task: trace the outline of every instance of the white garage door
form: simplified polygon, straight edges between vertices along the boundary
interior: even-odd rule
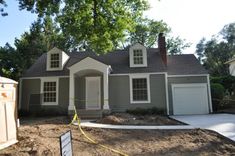
[[[172,84],[172,88],[173,104],[173,114],[176,115],[196,114],[209,114],[208,101],[207,84]]]

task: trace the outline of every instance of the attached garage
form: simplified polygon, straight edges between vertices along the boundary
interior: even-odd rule
[[[172,84],[172,90],[173,110],[173,114],[176,115],[198,114],[208,114],[209,112],[208,92],[207,85],[206,83],[196,83],[192,84]]]

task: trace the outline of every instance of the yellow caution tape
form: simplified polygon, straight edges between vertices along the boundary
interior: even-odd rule
[[[100,144],[88,136],[87,135],[82,129],[80,124],[80,120],[77,113],[75,105],[74,107],[75,112],[72,122],[69,124],[73,124],[76,120],[77,121],[79,129],[81,132],[85,137],[86,138],[92,143],[97,145],[101,147],[109,150],[120,155],[124,156],[128,156],[128,155],[122,152],[115,149],[114,149],[102,144]]]

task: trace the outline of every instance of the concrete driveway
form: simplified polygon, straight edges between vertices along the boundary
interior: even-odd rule
[[[170,116],[173,118],[180,121],[188,124],[194,127],[206,129],[213,130],[217,132],[230,139],[235,141],[235,115],[229,114],[209,114],[207,115],[190,115],[174,116]]]

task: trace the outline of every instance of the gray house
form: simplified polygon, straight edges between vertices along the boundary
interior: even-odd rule
[[[82,117],[96,117],[101,116],[103,112],[108,110],[112,112],[123,112],[128,109],[156,107],[165,111],[165,114],[171,115],[194,114],[206,114],[212,112],[209,75],[196,58],[191,54],[167,56],[165,44],[165,37],[159,34],[158,48],[147,48],[137,43],[124,50],[118,50],[99,56],[92,52],[78,52],[66,53],[56,48],[54,48],[40,57],[31,68],[29,68],[20,80],[20,94],[19,96],[20,102],[19,106],[21,110],[32,112],[48,111],[47,112],[56,112],[62,114],[72,114],[75,105]]]

